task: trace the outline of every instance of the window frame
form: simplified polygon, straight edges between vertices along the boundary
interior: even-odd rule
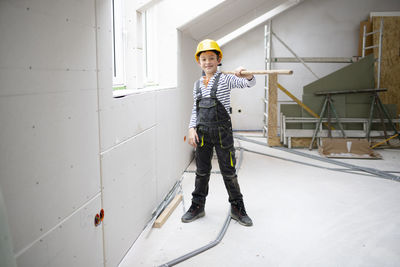
[[[113,45],[112,47],[113,51],[112,56],[113,54],[113,88],[123,88],[126,84],[125,56],[126,44],[126,34],[124,30],[125,21],[123,11],[123,4],[124,0],[112,0],[112,31]]]

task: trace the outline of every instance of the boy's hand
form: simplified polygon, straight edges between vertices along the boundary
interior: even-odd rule
[[[242,78],[246,78],[247,80],[251,80],[253,79],[253,75],[252,74],[246,75],[242,74],[241,72],[246,70],[246,69],[242,67],[238,67],[235,71],[235,75]]]
[[[198,141],[199,143],[199,139],[196,131],[195,128],[190,128],[189,130],[188,137],[189,135],[188,139],[188,143],[194,147],[195,149],[197,146]]]

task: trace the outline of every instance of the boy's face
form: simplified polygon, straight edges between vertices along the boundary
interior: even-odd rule
[[[218,58],[216,53],[212,51],[204,51],[206,52],[202,52],[199,57],[199,64],[202,69],[205,73],[207,75],[213,75],[217,70],[217,68],[221,60],[219,59]]]

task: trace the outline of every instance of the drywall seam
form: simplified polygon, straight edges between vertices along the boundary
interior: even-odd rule
[[[17,258],[19,257],[28,250],[36,243],[38,242],[54,230],[61,226],[64,223],[75,215],[83,209],[93,201],[97,199],[100,195],[101,197],[101,192],[98,192],[98,193],[86,202],[86,203],[66,217],[53,227],[51,228],[46,232],[28,245],[24,248],[15,254],[15,258]]]
[[[156,124],[153,125],[139,133],[119,143],[115,145],[110,148],[106,149],[102,152],[99,154],[102,156],[107,153],[115,149],[128,142],[145,133],[151,130],[156,127]]]
[[[99,65],[99,42],[98,13],[98,8],[97,1],[94,1],[94,7],[95,29],[95,33],[96,49],[95,53],[96,59],[96,75],[97,109],[97,116],[98,122],[97,120],[98,136],[98,151],[101,151],[102,138],[101,129],[101,125],[100,102],[100,96]],[[101,208],[104,209],[103,190],[103,165],[102,167],[103,162],[100,157],[98,157],[99,163],[99,168],[100,190],[100,194]],[[102,232],[102,246],[103,252],[102,256],[103,260],[103,266],[105,266],[106,259],[105,258],[106,253],[105,248],[106,247],[105,240],[105,234],[104,223],[101,228]]]

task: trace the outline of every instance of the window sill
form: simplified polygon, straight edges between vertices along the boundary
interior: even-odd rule
[[[120,98],[131,95],[157,91],[172,89],[174,89],[178,87],[175,85],[171,85],[169,86],[155,86],[143,88],[133,89],[114,90],[113,93],[113,97],[116,98]]]

